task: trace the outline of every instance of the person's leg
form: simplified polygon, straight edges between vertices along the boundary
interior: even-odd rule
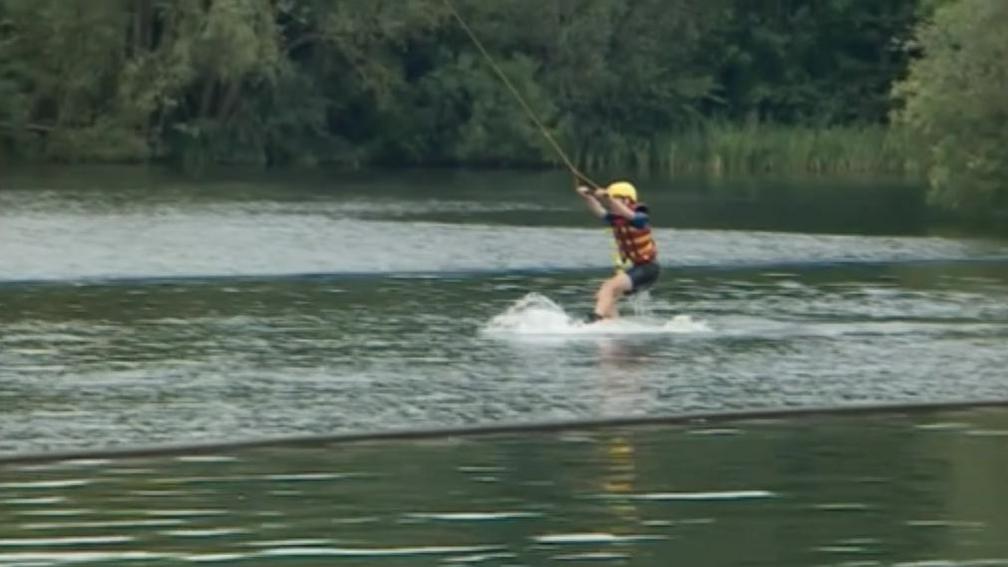
[[[612,319],[618,316],[616,305],[620,297],[631,290],[633,286],[631,279],[625,272],[619,272],[604,282],[600,287],[596,295],[597,300],[595,308],[595,313],[603,318]]]

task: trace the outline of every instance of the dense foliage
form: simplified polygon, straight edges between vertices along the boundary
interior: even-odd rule
[[[554,159],[540,136],[452,18],[443,0],[70,0],[3,0],[0,4],[0,117],[6,149],[64,160],[169,158],[184,161],[283,163],[309,161],[420,163],[449,162],[540,163]],[[714,119],[832,125],[883,120],[888,110],[887,89],[907,66],[900,44],[914,24],[916,0],[632,0],[457,0],[457,7],[539,114],[580,155],[611,154]]]
[[[932,187],[929,197],[938,205],[971,213],[1008,209],[1008,61],[1008,3],[1000,0],[960,0],[943,4],[931,20],[921,24],[918,47],[926,55],[914,62],[908,78],[897,87],[896,93],[906,97],[906,104],[898,116],[920,142]]]
[[[453,0],[455,6],[548,127],[579,163],[591,166],[657,166],[672,171],[698,165],[712,171],[795,169],[817,172],[906,170],[907,138],[888,131],[888,117],[906,102],[898,117],[929,152],[924,158],[940,204],[1004,203],[1005,62],[1008,2],[987,0]],[[0,147],[6,157],[60,161],[167,161],[190,167],[213,163],[272,164],[556,164],[557,156],[454,19],[448,2],[439,0],[0,0]]]

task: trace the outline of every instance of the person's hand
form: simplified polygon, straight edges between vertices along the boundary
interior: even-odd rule
[[[608,195],[607,190],[600,188],[593,190],[592,194],[595,198],[600,199],[606,198]]]
[[[592,190],[588,187],[584,186],[579,186],[575,189],[579,194],[586,197],[592,194]]]

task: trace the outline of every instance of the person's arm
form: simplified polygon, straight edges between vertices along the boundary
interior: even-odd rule
[[[600,189],[595,192],[596,199],[600,201],[602,205],[615,215],[628,219],[633,219],[637,213],[621,201],[610,198],[605,190]]]
[[[609,212],[604,208],[590,188],[583,186],[579,186],[576,190],[585,200],[589,208],[594,214],[600,218],[605,218]]]
[[[650,222],[648,214],[641,210],[637,210],[633,209],[620,200],[610,198],[605,190],[600,189],[595,192],[596,197],[602,206],[608,208],[608,212],[606,218],[610,220],[615,217],[621,217],[629,220],[631,225],[638,228],[645,228]]]

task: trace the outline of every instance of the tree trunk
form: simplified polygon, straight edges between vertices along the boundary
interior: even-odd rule
[[[205,83],[197,116],[200,118],[204,118],[210,116],[214,101],[218,83],[217,79],[207,79]]]
[[[241,93],[242,81],[239,79],[231,82],[227,85],[226,92],[219,107],[218,119],[224,122],[229,121],[234,114],[237,108]]]
[[[151,0],[134,0],[136,9],[134,23],[134,40],[135,52],[140,52],[152,49],[151,40],[151,27],[153,14]]]

